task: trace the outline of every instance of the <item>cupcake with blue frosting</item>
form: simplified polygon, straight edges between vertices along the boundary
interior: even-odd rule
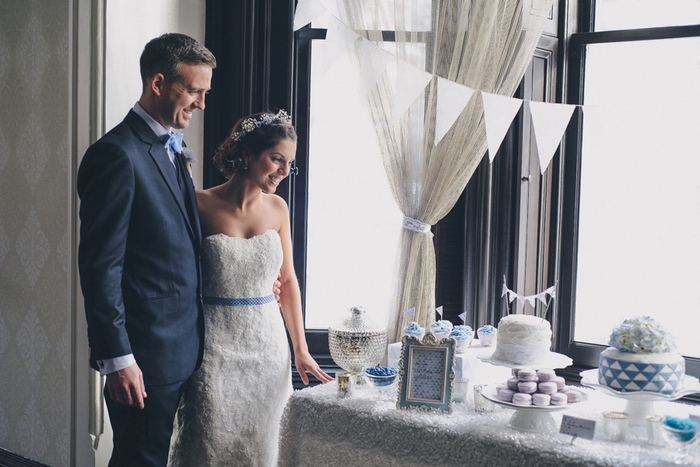
[[[463,325],[459,325],[454,327],[452,331],[450,332],[449,337],[454,338],[456,342],[456,353],[464,353],[470,344],[473,338],[473,329],[469,326]]]
[[[437,340],[439,340],[448,337],[453,329],[452,323],[447,320],[440,320],[431,324],[430,327],[431,332]]]
[[[495,344],[497,335],[497,329],[490,325],[485,325],[477,329],[477,334],[479,341],[482,346],[489,347]]]
[[[403,335],[415,337],[420,341],[424,337],[425,333],[425,329],[416,322],[412,321],[413,322],[409,322],[407,326],[403,328]]]

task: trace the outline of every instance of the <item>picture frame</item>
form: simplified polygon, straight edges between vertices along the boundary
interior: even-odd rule
[[[397,409],[431,412],[451,413],[453,384],[455,376],[453,368],[455,353],[456,341],[452,338],[445,338],[437,341],[432,334],[427,334],[420,342],[415,336],[403,336],[402,341],[402,348],[399,363],[399,390],[397,404]]]

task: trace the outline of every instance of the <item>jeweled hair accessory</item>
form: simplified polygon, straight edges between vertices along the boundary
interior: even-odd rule
[[[240,141],[245,136],[253,131],[257,128],[277,122],[282,123],[291,123],[291,118],[284,109],[280,109],[277,114],[265,113],[257,117],[251,117],[244,120],[241,124],[238,131],[233,134],[232,139],[236,141]]]

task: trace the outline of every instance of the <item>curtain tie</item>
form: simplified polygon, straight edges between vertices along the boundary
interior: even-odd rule
[[[403,228],[414,232],[423,233],[430,233],[431,229],[431,225],[409,217],[404,216],[403,221]]]

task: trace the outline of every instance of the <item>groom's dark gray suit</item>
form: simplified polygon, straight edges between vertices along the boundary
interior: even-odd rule
[[[176,157],[177,169],[170,161],[163,143],[143,119],[132,110],[122,122],[92,145],[85,154],[79,169],[77,187],[81,199],[79,265],[87,319],[91,366],[98,370],[98,361],[132,354],[142,372],[147,393],[146,406],[154,403],[154,388],[186,380],[201,363],[203,344],[200,255],[201,235],[193,184],[180,159]],[[130,407],[114,404],[116,410],[137,410]],[[110,405],[110,415],[114,426],[114,416]]]

